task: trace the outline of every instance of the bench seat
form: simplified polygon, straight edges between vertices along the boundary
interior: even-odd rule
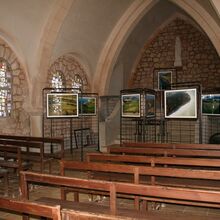
[[[110,215],[109,207],[101,204],[85,202],[81,202],[65,201],[58,199],[43,197],[36,201],[48,205],[61,205],[62,220],[69,219],[67,220],[80,219],[88,219],[92,220],[99,219],[104,219],[108,220],[115,219],[120,219],[129,220],[133,219],[158,220],[185,220],[188,218],[195,220],[216,220],[220,218],[212,216],[193,215],[188,213],[181,213],[169,211],[170,212],[152,211],[139,211],[132,209],[125,209],[121,208],[117,209],[117,215]]]

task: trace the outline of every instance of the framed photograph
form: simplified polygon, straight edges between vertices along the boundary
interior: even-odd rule
[[[171,89],[172,79],[172,71],[170,70],[161,70],[159,71],[158,72],[158,89],[161,90],[166,90]]]
[[[47,117],[50,118],[60,118],[78,117],[78,94],[68,93],[51,93],[47,94]]]
[[[220,94],[209,94],[205,95],[202,95],[202,114],[209,115],[220,115]]]
[[[146,94],[145,99],[145,105],[146,113],[146,117],[155,117],[155,113],[156,109],[155,106],[156,108],[155,103],[155,95],[153,94]]]
[[[165,91],[164,95],[165,111],[165,118],[197,118],[197,90],[195,89],[182,89],[180,90],[171,90]]]
[[[140,94],[125,94],[127,95],[122,95],[121,98],[122,113],[122,117],[140,117]]]
[[[85,96],[87,97],[80,97],[79,100],[79,114],[84,115],[96,115],[96,99],[95,97],[91,97]]]

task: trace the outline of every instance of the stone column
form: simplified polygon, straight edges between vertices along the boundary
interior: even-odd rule
[[[37,136],[42,137],[42,113],[40,112],[33,112],[30,116],[30,132],[31,136]]]

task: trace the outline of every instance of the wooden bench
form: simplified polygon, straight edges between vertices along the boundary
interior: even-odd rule
[[[6,211],[12,211],[18,213],[25,213],[33,215],[38,216],[49,218],[53,220],[61,220],[60,206],[58,205],[47,205],[34,202],[32,202],[25,200],[20,200],[4,198],[0,198],[1,210]]]
[[[1,155],[0,163],[0,167],[3,167],[7,169],[12,168],[12,169],[16,169],[18,174],[21,170],[23,170],[31,169],[33,165],[33,164],[29,162],[23,160],[21,154],[21,148],[16,146],[1,146],[0,144],[0,157]]]
[[[112,163],[119,164],[140,165],[146,165],[154,167],[155,166],[165,166],[188,168],[199,168],[212,169],[219,170],[220,164],[220,160],[218,159],[206,158],[195,158],[173,157],[154,157],[150,156],[130,155],[119,155],[115,154],[99,153],[87,153],[86,157],[86,161],[89,162],[95,162]]]
[[[50,144],[50,154],[45,154],[45,151],[44,154],[50,157],[54,157],[58,159],[63,159],[64,157],[64,138],[62,137],[42,137],[30,136],[26,136],[8,135],[0,135],[0,139],[9,140],[27,141],[28,142],[39,142],[45,144],[43,145]],[[59,145],[60,150],[58,152],[54,152],[54,145]]]
[[[25,199],[29,198],[29,190],[28,183],[41,184],[47,184],[48,186],[69,187],[82,189],[95,190],[105,192],[109,195],[109,208],[100,204],[96,204],[92,203],[92,205],[78,202],[76,203],[59,199],[48,198],[42,198],[38,201],[44,202],[42,201],[52,204],[61,204],[61,211],[65,217],[64,219],[73,219],[73,217],[80,219],[86,219],[91,214],[99,216],[100,219],[121,219],[126,217],[131,220],[133,215],[137,219],[149,219],[153,220],[166,219],[183,219],[192,218],[192,214],[187,215],[185,212],[182,216],[177,216],[177,214],[172,215],[169,213],[167,217],[164,213],[160,214],[156,216],[152,216],[150,212],[133,210],[128,209],[122,210],[117,206],[117,199],[119,194],[138,196],[145,200],[150,201],[159,199],[162,200],[164,199],[172,202],[181,201],[194,206],[216,207],[220,208],[220,191],[210,190],[204,190],[175,187],[170,187],[135,184],[114,182],[90,180],[45,174],[21,171],[21,187],[22,197]],[[202,219],[201,215],[199,218],[193,218],[194,219]],[[123,212],[124,216],[121,215]],[[208,217],[204,219],[209,219]]]
[[[220,158],[220,150],[203,150],[195,149],[197,150],[191,149],[170,149],[154,148],[134,147],[136,148],[128,147],[121,147],[109,146],[108,149],[108,153],[118,154],[131,155],[147,155],[156,156],[175,157],[195,157],[214,158]]]
[[[128,165],[110,164],[104,163],[84,162],[64,161],[60,161],[61,169],[61,175],[63,176],[67,175],[65,171],[79,171],[88,173],[87,178],[92,179],[99,179],[103,180],[112,181],[126,182],[156,185],[176,186],[196,188],[205,189],[213,189],[220,190],[219,182],[220,178],[220,171],[204,170],[197,170],[189,169],[156,167],[136,166]],[[62,190],[63,198],[66,198],[65,194],[69,190]],[[194,181],[198,179],[200,181]]]
[[[49,171],[51,174],[51,162],[52,158],[50,158],[44,157],[44,147],[42,143],[38,142],[28,142],[24,141],[10,140],[0,139],[0,146],[8,148],[12,146],[15,147],[19,147],[21,150],[21,158],[23,161],[36,162],[40,164],[40,172],[43,172],[44,170],[45,164],[48,164],[49,166]],[[18,156],[12,152],[9,154],[8,152],[8,156],[16,158]],[[4,156],[4,155],[0,153],[0,156]]]
[[[220,150],[220,145],[216,144],[198,144],[180,143],[153,143],[135,142],[125,142],[121,144],[123,145],[121,146],[126,147],[130,147],[137,148],[135,147],[142,148],[140,147],[147,148],[154,148],[171,149],[184,149],[201,150]],[[112,145],[112,147],[117,146],[119,145]]]

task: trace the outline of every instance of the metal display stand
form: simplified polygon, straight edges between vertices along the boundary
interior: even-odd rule
[[[83,160],[83,148],[91,146],[96,147],[99,151],[99,134],[98,101],[98,94],[92,93],[81,93],[80,89],[66,88],[61,88],[57,89],[51,88],[44,88],[42,93],[43,99],[43,108],[42,127],[42,131],[44,137],[64,137],[64,143],[65,149],[70,149],[71,155],[74,149],[80,148],[81,160]],[[86,97],[94,97],[96,100],[96,113],[92,115],[79,113],[78,117],[74,117],[48,118],[47,115],[47,94],[51,93],[53,94],[58,93],[77,93],[79,98]],[[88,139],[88,135],[83,131],[88,128],[90,132],[90,138],[94,142],[88,142],[85,145],[85,140]],[[78,136],[76,136],[76,131],[78,132]],[[79,110],[81,105],[79,104]],[[50,151],[52,151],[52,146]],[[80,136],[79,134],[80,131]]]
[[[155,109],[156,102],[154,106],[155,107],[151,106],[151,115],[149,115],[149,107],[147,104],[147,96],[154,97],[155,102],[156,100],[156,94],[154,90],[146,89],[128,89],[126,90],[121,90],[121,104],[120,137],[120,143],[127,142],[155,142],[156,138],[156,127],[158,124],[156,117],[156,107]],[[123,111],[123,97],[128,97],[134,95],[132,94],[136,94],[140,96],[140,100],[139,117],[133,116],[132,115],[126,116]]]
[[[188,89],[195,88],[197,92],[197,118],[165,118],[164,101],[164,91],[159,90],[141,89],[130,89],[121,91],[121,102],[123,102],[122,96],[132,94],[140,94],[140,117],[126,117],[122,115],[123,109],[123,104],[121,104],[121,110],[120,133],[120,143],[127,142],[147,142],[170,143],[202,143],[203,132],[203,123],[201,111],[201,87],[200,83],[196,82],[191,82],[189,83],[176,83],[171,85],[170,90],[183,89]],[[147,106],[146,98],[147,94],[155,95],[155,117],[147,117]]]

